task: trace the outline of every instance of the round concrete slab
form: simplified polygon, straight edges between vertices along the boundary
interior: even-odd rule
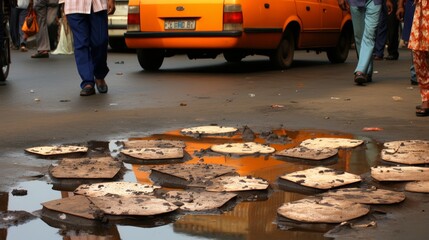
[[[309,187],[320,189],[328,189],[362,181],[361,180],[361,177],[357,175],[324,167],[318,167],[309,169],[295,172],[284,175],[279,178],[281,178],[304,186]]]
[[[275,152],[275,149],[271,147],[257,143],[253,142],[247,142],[245,143],[229,143],[218,145],[213,145],[211,148],[212,151],[220,153],[231,154],[242,155],[253,154],[257,153],[266,154]]]
[[[84,184],[79,186],[74,192],[75,194],[87,196],[92,197],[97,197],[109,195],[126,196],[133,196],[148,195],[153,193],[155,189],[159,189],[161,187],[146,184],[142,184],[134,182],[103,182],[105,183]]]
[[[255,178],[248,176],[222,176],[224,177],[219,177],[212,180],[212,185],[206,187],[206,190],[212,192],[221,192],[246,191],[261,190],[265,190],[270,186],[267,180]]]
[[[170,159],[174,159],[183,158],[184,154],[183,148],[132,148],[128,149],[125,149],[121,150],[121,153],[134,158],[146,160],[151,160]]]
[[[132,140],[128,141],[124,141],[123,143],[125,148],[185,148],[186,146],[185,142],[180,140]]]
[[[366,215],[370,209],[368,206],[350,201],[342,200],[338,200],[334,198],[326,197],[311,197],[283,204],[278,210],[277,213],[282,216],[293,220],[310,223],[339,223],[360,217]]]
[[[424,167],[404,166],[393,166],[395,167],[387,166],[378,166],[371,168],[371,176],[375,179],[379,181],[429,181],[429,168]]]
[[[90,201],[96,206],[101,209],[104,213],[113,215],[130,216],[150,216],[167,213],[174,211],[179,208],[177,206],[165,200],[147,196],[132,197],[116,196],[103,196],[101,197],[89,197]]]
[[[429,163],[429,141],[417,140],[410,140],[406,141],[398,141],[386,142],[384,145],[385,149],[382,150],[381,154],[381,158],[386,161],[398,163],[411,165],[416,164],[425,164]]]
[[[306,147],[300,146],[297,147],[283,150],[276,153],[275,155],[279,156],[283,156],[287,157],[304,159],[313,160],[322,160],[330,158],[334,156],[338,153],[338,150],[334,148],[312,149]]]
[[[86,153],[88,150],[88,148],[83,146],[67,145],[62,145],[60,146],[42,146],[29,148],[25,149],[25,151],[31,153],[43,156],[51,156],[68,154],[73,153]]]
[[[194,134],[202,134],[211,135],[222,134],[233,133],[237,131],[238,129],[233,127],[219,126],[199,126],[197,127],[185,128],[181,130],[181,133],[185,135]]]
[[[405,184],[405,190],[411,192],[425,193],[429,193],[429,181],[417,181],[413,182],[409,182]]]
[[[313,149],[334,148],[353,148],[358,146],[362,144],[363,140],[350,139],[342,138],[314,138],[312,139],[308,139],[301,142],[300,146],[301,146]]]
[[[231,193],[224,193],[206,192],[184,191],[169,191],[163,196],[166,200],[175,204],[176,205],[180,206],[180,209],[188,211],[204,211],[208,210],[217,209],[221,207],[225,204],[232,199],[238,195]]]
[[[325,193],[321,194],[321,196],[334,198],[338,200],[346,200],[358,203],[367,204],[392,204],[402,202],[405,198],[405,194],[402,192],[380,189],[373,188],[368,189],[356,188],[341,188],[343,189],[332,190]]]
[[[58,165],[50,169],[50,174],[54,177],[60,179],[78,179],[76,178],[85,179],[110,179],[115,177],[119,172],[123,166],[122,162],[114,160],[112,157],[102,157],[100,158],[76,158],[64,159],[60,161]]]

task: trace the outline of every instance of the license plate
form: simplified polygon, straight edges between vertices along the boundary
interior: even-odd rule
[[[164,25],[164,29],[167,30],[194,30],[196,25],[196,21],[194,20],[165,20]]]

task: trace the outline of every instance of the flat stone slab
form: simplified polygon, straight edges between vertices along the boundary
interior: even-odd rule
[[[124,141],[123,143],[125,148],[185,148],[186,146],[185,142],[180,140],[132,140],[128,141]]]
[[[376,167],[371,167],[371,176],[375,179],[379,181],[429,181],[429,168],[422,167],[406,166],[378,166]]]
[[[50,201],[42,203],[43,207],[47,209],[68,214],[92,220],[99,219],[98,214],[99,209],[93,204],[90,201],[87,197],[80,195],[72,196],[60,199]]]
[[[277,211],[278,214],[284,217],[301,222],[314,223],[339,223],[360,217],[366,215],[370,210],[369,206],[362,204],[344,200],[338,200],[334,198],[326,197],[309,197],[296,201],[283,204]]]
[[[106,214],[114,215],[129,216],[150,216],[167,213],[174,211],[179,208],[177,206],[165,200],[152,197],[148,196],[130,197],[118,196],[104,196],[100,197],[89,197],[89,200]]]
[[[96,197],[113,195],[118,196],[133,196],[148,195],[153,193],[155,189],[159,189],[161,187],[146,184],[142,184],[133,182],[103,182],[105,183],[84,184],[77,187],[74,193],[80,195],[91,197]]]
[[[214,178],[230,173],[234,173],[235,169],[231,167],[217,164],[171,164],[169,165],[162,165],[151,168],[152,171],[155,171],[173,176],[177,178],[183,179],[187,181],[193,181],[206,182]]]
[[[119,172],[123,166],[122,162],[114,160],[112,157],[102,157],[98,158],[72,158],[68,159],[66,158],[60,161],[58,165],[50,169],[50,174],[54,177],[60,179],[77,179],[75,178],[84,179],[110,179],[115,177]]]
[[[292,148],[283,150],[275,153],[275,155],[280,156],[303,159],[314,160],[322,160],[330,158],[338,154],[338,150],[335,148],[331,148],[313,149],[301,146],[300,146]]]
[[[321,194],[321,196],[334,198],[338,200],[345,200],[365,204],[392,204],[402,202],[406,197],[404,193],[395,191],[381,189],[371,188],[367,189],[357,188],[341,188],[343,189],[332,190],[325,193]]]
[[[429,181],[417,181],[413,182],[409,182],[405,184],[405,190],[411,192],[425,193],[429,193]]]
[[[249,176],[222,176],[212,180],[212,185],[206,187],[206,191],[215,192],[231,192],[246,191],[265,190],[269,187],[269,183],[266,180]]]
[[[88,148],[83,146],[69,145],[63,145],[59,146],[43,146],[28,148],[24,150],[27,152],[43,156],[51,156],[68,154],[75,153],[86,153],[88,150]]]
[[[180,131],[180,132],[185,135],[191,135],[195,134],[208,135],[225,134],[232,133],[236,132],[238,129],[233,127],[219,126],[198,126],[196,127],[185,128]]]
[[[350,139],[342,138],[314,138],[312,139],[308,139],[301,142],[300,146],[301,146],[312,149],[335,148],[335,149],[342,148],[353,148],[363,144],[363,140]]]
[[[231,154],[242,155],[253,154],[257,153],[266,154],[275,152],[275,149],[271,147],[261,144],[253,142],[247,142],[245,143],[229,143],[218,145],[213,145],[211,148],[212,151],[220,153]]]
[[[210,192],[180,191],[168,191],[163,197],[168,201],[180,207],[180,209],[188,211],[204,211],[216,209],[220,208],[232,199],[236,197],[237,195],[233,193],[220,193]]]
[[[320,189],[329,189],[353,183],[360,182],[361,178],[360,176],[342,171],[336,170],[330,168],[322,167],[317,167],[309,169],[295,172],[284,175],[279,178],[281,178],[304,186],[309,187]]]
[[[174,159],[183,158],[184,154],[184,152],[183,148],[128,148],[130,149],[125,149],[121,150],[121,153],[128,156],[139,159],[148,160]]]
[[[429,141],[417,140],[410,140],[406,141],[398,141],[386,142],[384,145],[385,149],[382,150],[381,154],[381,158],[386,161],[398,163],[411,165],[418,164],[425,164],[429,163]]]

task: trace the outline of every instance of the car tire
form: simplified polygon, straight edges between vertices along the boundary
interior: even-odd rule
[[[223,53],[223,55],[226,61],[229,62],[235,63],[239,62],[245,57],[243,53],[236,51],[227,51]]]
[[[288,30],[287,29],[278,47],[273,54],[270,55],[270,60],[275,67],[282,69],[286,69],[291,67],[293,60],[294,56],[295,44],[294,37],[292,32]]]
[[[127,49],[126,43],[125,42],[125,38],[117,37],[110,37],[109,40],[109,44],[112,49],[117,50],[122,50]]]
[[[165,54],[165,51],[162,49],[138,49],[137,51],[137,55],[139,63],[142,68],[147,71],[158,71],[161,66],[163,62]]]
[[[352,38],[352,34],[350,29],[349,31],[348,28],[345,28],[340,35],[340,37],[337,46],[329,49],[327,51],[327,56],[330,62],[333,63],[344,63],[348,57],[349,52],[351,47]]]

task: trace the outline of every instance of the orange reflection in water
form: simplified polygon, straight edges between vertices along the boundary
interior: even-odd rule
[[[205,164],[219,164],[234,167],[237,173],[243,176],[250,175],[263,178],[271,182],[275,181],[278,177],[284,174],[313,167],[318,162],[310,161],[285,161],[277,158],[271,154],[267,155],[252,155],[242,156],[216,155],[210,155],[196,156],[195,153],[200,151],[210,149],[211,145],[238,142],[244,142],[240,132],[231,137],[219,136],[209,136],[198,139],[190,136],[185,136],[181,134],[179,130],[164,133],[142,138],[134,138],[129,140],[153,140],[157,139],[168,140],[180,140],[186,143],[185,151],[190,155],[191,159],[183,164],[195,164],[203,161]],[[283,144],[269,144],[278,151],[297,146],[306,139],[322,137],[353,138],[354,136],[350,134],[321,132],[307,131],[287,131],[282,129],[272,131],[279,136],[288,136],[291,140]],[[344,149],[339,151],[338,156],[338,161],[329,167],[354,173],[350,163],[353,150]],[[150,165],[143,168],[138,164],[133,164],[133,170],[139,183],[151,183],[149,178],[150,172]],[[255,134],[255,142],[263,144],[267,144],[266,139],[262,138],[259,134]],[[370,167],[364,164],[363,168],[366,169]]]
[[[277,188],[277,179],[285,174],[322,165],[332,168],[358,174],[369,171],[369,166],[366,157],[368,153],[364,146],[353,149],[343,149],[339,151],[337,160],[326,163],[307,160],[284,160],[276,158],[273,154],[265,155],[232,156],[226,155],[210,155],[206,154],[200,157],[194,153],[209,149],[212,145],[237,142],[243,142],[242,135],[238,133],[231,137],[209,136],[198,139],[193,137],[182,135],[179,130],[139,139],[147,139],[180,140],[186,143],[185,151],[190,155],[191,159],[183,164],[194,164],[202,161],[208,164],[220,164],[234,167],[241,176],[250,175],[268,180],[273,190],[267,200],[252,202],[241,202],[230,211],[217,215],[192,214],[184,216],[174,223],[175,232],[180,232],[192,235],[213,236],[238,237],[242,239],[260,239],[264,238],[271,239],[323,239],[323,233],[316,231],[289,231],[279,230],[275,223],[277,215],[277,209],[284,203],[301,199],[306,196],[302,194],[284,191]],[[272,131],[279,136],[288,136],[290,140],[282,144],[269,144],[278,151],[297,146],[306,139],[324,137],[347,138],[354,139],[353,135],[349,134],[307,130],[297,131],[288,131],[282,129]],[[134,164],[133,170],[139,183],[152,183],[149,177],[151,166]],[[255,134],[255,143],[267,144],[266,139],[262,138],[259,134]]]

